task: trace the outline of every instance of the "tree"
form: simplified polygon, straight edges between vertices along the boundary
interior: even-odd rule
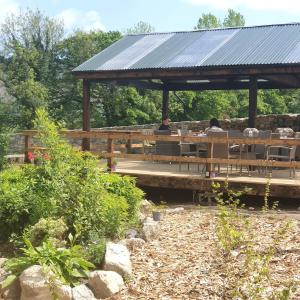
[[[217,17],[210,13],[205,14],[204,12],[201,17],[199,19],[197,24],[194,28],[195,30],[200,29],[204,29],[217,28],[222,27],[222,23],[221,22]]]
[[[52,87],[50,97],[50,114],[57,120],[64,120],[68,128],[80,128],[82,124],[82,119],[81,115],[82,111],[82,82],[74,77],[72,73],[72,70],[79,65],[116,41],[121,38],[121,33],[117,31],[108,32],[98,31],[85,32],[83,31],[76,31],[70,36],[62,41],[59,45],[57,64],[56,68],[59,72],[60,76]],[[95,110],[99,110],[100,106],[95,97],[95,93],[99,94],[102,89],[99,85],[92,85],[91,92],[91,98],[92,114],[94,114]],[[106,125],[103,119],[102,126]]]
[[[142,21],[140,21],[131,28],[128,28],[126,31],[127,34],[135,34],[150,33],[155,31],[155,28],[150,24],[146,22]]]
[[[223,27],[235,27],[244,26],[245,24],[245,20],[243,15],[237,12],[232,9],[228,9],[228,13],[226,17],[224,18],[223,23]]]
[[[55,66],[56,54],[58,42],[63,38],[63,25],[61,21],[45,16],[38,10],[33,11],[28,9],[22,10],[17,14],[13,14],[7,17],[0,30],[3,53],[2,57],[4,68],[5,76],[2,78],[9,92],[16,100],[16,105],[19,109],[21,120],[19,126],[27,128],[31,128],[36,108],[42,106],[47,106],[49,91],[51,85],[54,79],[58,77]]]

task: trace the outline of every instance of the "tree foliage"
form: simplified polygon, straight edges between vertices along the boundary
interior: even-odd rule
[[[92,31],[88,32],[76,31],[67,36],[63,36],[64,28],[60,20],[46,16],[38,10],[31,11],[27,9],[6,18],[1,28],[0,82],[4,83],[7,93],[3,93],[0,84],[0,114],[2,126],[7,127],[31,128],[36,109],[40,107],[46,107],[53,119],[65,122],[65,127],[72,128],[80,128],[82,124],[82,82],[73,76],[72,70],[85,61],[121,38],[122,34],[118,31]],[[161,113],[162,91],[140,90],[129,87],[118,87],[96,84],[91,84],[91,122],[93,127],[150,123],[159,121]],[[237,117],[245,117],[248,113],[248,91],[207,91],[191,92],[187,91],[174,94],[170,93],[170,116],[175,121],[208,119],[212,117],[222,118]],[[272,90],[270,91],[259,91],[258,98],[258,112],[264,114],[273,113],[298,112],[300,108],[300,90]],[[239,12],[229,9],[226,15],[222,20],[210,13],[203,13],[194,29],[201,29],[227,27],[244,26],[246,20]],[[147,33],[154,31],[154,27],[148,23],[141,21],[125,32],[129,34]]]
[[[128,34],[135,34],[150,33],[155,31],[155,29],[152,25],[148,23],[143,21],[140,21],[132,27],[127,29],[126,32]]]

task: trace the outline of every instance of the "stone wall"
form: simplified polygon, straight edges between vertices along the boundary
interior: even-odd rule
[[[259,115],[256,120],[256,128],[263,130],[270,129],[274,132],[277,128],[284,127],[288,127],[292,128],[295,132],[300,130],[300,114],[287,114],[283,115]],[[185,127],[190,130],[197,131],[203,130],[209,126],[209,120],[204,120],[202,121],[192,121],[172,122],[171,124],[172,130],[181,129],[179,128]],[[236,118],[234,119],[228,119],[220,120],[221,127],[226,130],[229,129],[233,129],[244,130],[247,126],[248,118]],[[104,130],[131,130],[152,129],[157,129],[160,124],[145,124],[147,125],[142,125],[122,126],[98,128]],[[13,135],[11,138],[10,153],[22,153],[24,148],[24,138],[19,135]],[[81,142],[79,139],[68,139],[72,144],[80,148]],[[91,142],[93,148],[97,149],[97,144],[103,144],[105,141],[93,140]]]
[[[300,131],[300,114],[285,114],[283,115],[261,115],[257,116],[256,123],[256,129],[263,130],[270,129],[275,132],[276,128],[287,127],[291,128],[295,131]],[[171,125],[172,130],[181,129],[179,128],[185,127],[190,130],[197,131],[203,130],[209,126],[209,120],[203,120],[201,121],[192,121],[172,122]],[[228,119],[220,120],[221,127],[226,130],[231,129],[237,129],[243,131],[247,126],[248,118],[236,118],[232,119]],[[160,124],[148,124],[144,125],[121,126],[111,127],[100,128],[102,129],[109,130],[129,130],[154,129],[158,128]]]

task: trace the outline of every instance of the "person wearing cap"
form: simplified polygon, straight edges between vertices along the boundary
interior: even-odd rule
[[[162,124],[160,126],[158,130],[170,130],[170,125],[169,127],[170,118],[169,120],[168,116],[164,116],[162,120]]]

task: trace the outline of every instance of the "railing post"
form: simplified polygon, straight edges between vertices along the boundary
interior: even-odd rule
[[[83,131],[91,132],[90,131],[90,87],[90,83],[88,80],[84,79],[83,82],[83,101],[82,105],[83,113]],[[90,149],[90,138],[85,137],[85,138],[82,139],[82,150],[85,151],[89,151]]]
[[[31,142],[31,136],[29,135],[25,135],[24,138],[24,147],[25,145],[24,150],[25,150],[24,154],[25,156],[24,158],[24,162],[29,163],[31,162],[29,158],[29,148],[30,148],[32,143]]]
[[[212,163],[210,162],[206,164],[206,172],[205,177],[209,177],[208,178],[211,176],[212,168],[213,170]],[[213,144],[214,143],[210,142],[208,144],[208,153],[207,157],[208,159],[213,158]]]
[[[126,152],[128,153],[132,153],[132,142],[131,138],[129,139],[127,139],[126,146]]]
[[[112,154],[114,151],[114,145],[113,140],[112,138],[108,138],[107,143],[107,152]],[[107,165],[108,171],[112,171],[113,159],[113,157],[109,157],[108,159],[107,157]]]

